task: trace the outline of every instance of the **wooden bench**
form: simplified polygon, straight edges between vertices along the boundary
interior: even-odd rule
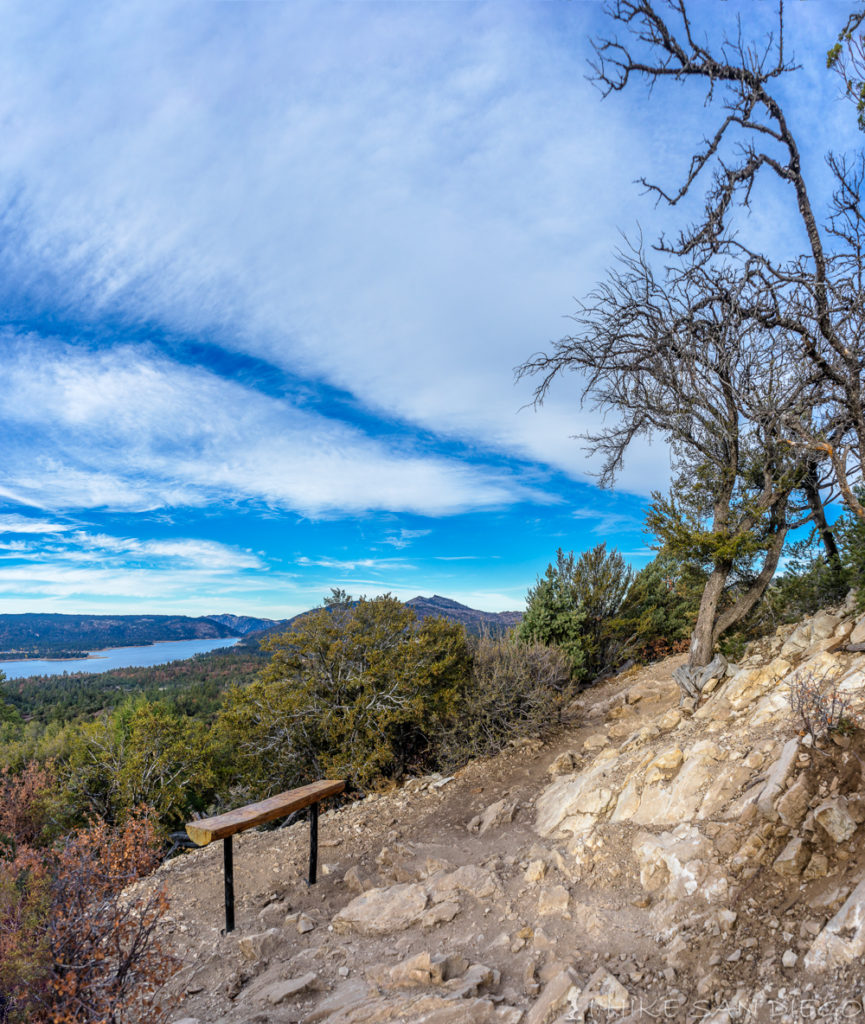
[[[186,824],[186,831],[192,841],[201,847],[215,840],[223,839],[226,933],[234,931],[234,889],[232,836],[242,831],[274,820],[305,808],[310,807],[310,845],[308,883],[315,885],[317,878],[318,816],[320,800],[343,793],[346,785],[345,781],[335,780],[323,780],[273,796],[257,803],[245,806],[210,818],[193,821]]]

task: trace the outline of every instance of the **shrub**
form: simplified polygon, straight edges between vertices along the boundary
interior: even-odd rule
[[[823,738],[834,732],[843,732],[853,727],[865,725],[860,715],[852,710],[850,698],[842,693],[825,678],[820,678],[813,672],[803,672],[796,675],[790,684],[789,699],[792,711],[801,731],[815,739]]]
[[[569,661],[560,650],[539,644],[528,644],[516,639],[498,639],[482,636],[472,641],[472,667],[470,680],[458,717],[441,738],[439,761],[444,770],[451,770],[475,756],[491,756],[519,736],[544,733],[561,721],[563,711],[578,689],[572,678]]]
[[[111,822],[119,821],[135,807],[144,804],[152,808],[166,827],[176,827],[189,817],[191,812],[203,810],[214,797],[217,783],[216,754],[208,726],[201,721],[177,714],[168,704],[142,698],[128,698],[116,711],[104,713],[92,721],[69,727],[68,748],[58,762],[57,772],[63,785],[67,821],[78,823],[94,813]]]
[[[61,845],[40,848],[30,843],[38,837],[39,811],[52,780],[46,771],[30,767],[21,777],[3,776],[3,828],[8,840],[0,854],[0,1018],[43,1024],[107,1024],[134,1010],[143,1012],[149,1020],[161,1020],[161,1015],[151,1004],[151,997],[176,965],[158,943],[156,927],[167,906],[162,890],[155,886],[136,895],[127,890],[130,884],[154,869],[160,860],[161,840],[149,811],[132,814],[122,826],[112,827],[99,819],[69,835]]]
[[[419,623],[413,611],[391,595],[354,601],[342,591],[335,591],[320,610],[307,615],[288,632],[269,641],[274,658],[254,684],[229,690],[218,725],[227,743],[234,748],[241,785],[259,795],[295,786],[316,777],[341,777],[364,789],[382,778],[397,777],[409,769],[423,769],[435,763],[435,738],[459,711],[461,695],[469,674],[469,655],[464,628],[458,624],[431,617]]]
[[[607,625],[610,646],[615,645],[618,663],[630,658],[640,662],[654,660],[686,649],[696,619],[706,574],[695,570],[663,550],[647,565],[636,574],[618,613]]]
[[[549,564],[544,574],[528,592],[526,612],[518,631],[520,638],[525,642],[558,647],[569,660],[573,676],[580,681],[590,680],[610,666],[611,650],[607,628],[608,622],[620,609],[631,582],[632,574],[619,552],[613,549],[608,553],[603,543],[575,558],[573,551],[565,555],[562,549],[557,549],[555,565]]]

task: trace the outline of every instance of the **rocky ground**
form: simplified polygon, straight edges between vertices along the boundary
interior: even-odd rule
[[[184,854],[156,873],[171,901],[166,938],[184,965],[160,993],[171,1020],[209,1024],[268,1022],[467,1024],[619,1020],[732,1021],[865,1020],[865,794],[862,783],[865,732],[814,743],[790,708],[789,689],[808,679],[865,709],[865,654],[850,649],[865,640],[865,620],[847,606],[761,641],[738,666],[719,664],[697,708],[682,708],[670,672],[682,660],[675,657],[586,690],[572,709],[572,723],[549,744],[529,740],[488,761],[472,763],[452,778],[430,777],[321,814],[320,883],[306,887],[307,825],[303,822],[275,832],[249,832],[235,838],[236,932],[223,936],[221,844]]]

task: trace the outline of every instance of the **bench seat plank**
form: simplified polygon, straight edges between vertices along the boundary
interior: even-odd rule
[[[186,830],[190,838],[199,846],[206,845],[215,840],[224,838],[307,807],[327,797],[344,792],[346,782],[338,780],[324,780],[278,794],[254,804],[249,805],[209,818],[187,823]]]

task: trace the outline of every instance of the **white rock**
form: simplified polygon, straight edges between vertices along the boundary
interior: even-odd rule
[[[356,897],[333,918],[334,931],[343,933],[353,930],[366,935],[386,934],[406,929],[419,920],[429,902],[426,886],[417,883],[400,884],[385,888],[373,888]]]
[[[771,820],[778,820],[779,814],[775,805],[776,801],[783,791],[784,785],[797,759],[799,744],[798,736],[786,741],[779,757],[769,770],[766,782],[756,800],[758,811]]]
[[[814,810],[814,817],[827,834],[837,843],[841,843],[852,837],[856,830],[857,825],[849,812],[845,797],[841,796],[824,801]]]
[[[542,890],[538,903],[538,916],[546,916],[554,914],[561,915],[567,912],[570,896],[568,891],[563,885],[557,885]]]
[[[805,957],[804,964],[807,970],[824,970],[831,969],[859,960],[865,953],[865,878],[856,887],[839,910],[824,927],[815,940]]]

